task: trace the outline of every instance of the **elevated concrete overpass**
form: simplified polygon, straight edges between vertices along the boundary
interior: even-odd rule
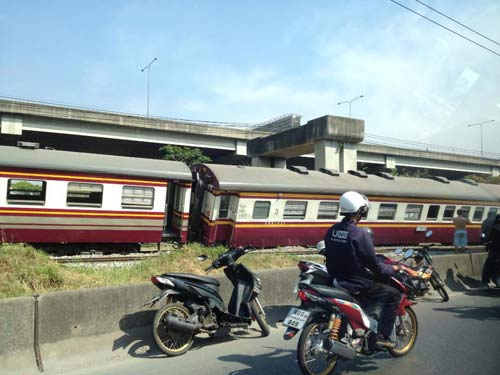
[[[157,118],[55,105],[0,98],[0,119],[1,123],[0,144],[14,145],[19,140],[37,142],[42,146],[65,150],[158,158],[158,147],[169,144],[201,148],[218,163],[237,163],[251,157],[253,164],[280,167],[286,166],[286,160],[295,156],[315,157],[315,167],[325,166],[340,170],[355,169],[358,163],[369,163],[391,168],[399,166],[468,173],[476,173],[499,176],[500,161],[496,160],[446,153],[430,152],[360,143],[364,135],[364,121],[331,116],[325,116],[298,127],[275,133],[234,127],[230,124]],[[283,143],[288,137],[296,137],[294,145]],[[306,130],[316,128],[308,139]],[[347,133],[355,138],[344,138]],[[263,143],[267,145],[270,149],[262,148]]]

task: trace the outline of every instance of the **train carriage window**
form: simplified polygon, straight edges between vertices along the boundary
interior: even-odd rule
[[[319,205],[318,214],[317,219],[326,219],[333,220],[337,219],[339,203],[338,202],[326,201],[321,201]]]
[[[461,209],[464,216],[469,218],[470,216],[471,207],[469,206],[463,206],[459,209]]]
[[[496,215],[498,210],[498,208],[496,207],[490,207],[488,211],[488,216],[492,215]]]
[[[430,221],[436,221],[439,215],[440,207],[439,205],[430,205],[428,211],[427,216],[427,220]]]
[[[397,206],[397,204],[380,204],[377,220],[394,220],[396,212]]]
[[[231,195],[221,195],[220,203],[219,212],[218,218],[228,218],[230,199]]]
[[[305,218],[305,215],[307,207],[307,201],[287,201],[285,205],[283,219],[288,219],[293,220],[295,219],[300,220]]]
[[[420,220],[422,212],[423,206],[423,205],[408,204],[405,213],[404,220],[411,220],[415,221]]]
[[[41,205],[45,204],[46,192],[46,182],[41,180],[13,179],[9,179],[8,182],[7,199],[8,203],[13,204],[28,204]]]
[[[452,220],[455,212],[456,206],[452,205],[447,205],[445,208],[443,215],[443,220],[450,221]]]
[[[103,185],[98,184],[83,183],[68,183],[66,204],[69,206],[102,207]]]
[[[255,219],[267,219],[269,216],[270,208],[270,204],[272,204],[268,201],[256,201],[254,205],[253,213],[252,217]]]
[[[122,208],[143,209],[152,209],[154,200],[154,188],[150,187],[130,186],[124,186],[122,192]]]
[[[472,221],[478,221],[476,222],[482,221],[482,219],[485,209],[485,207],[476,207],[474,211],[473,217]]]

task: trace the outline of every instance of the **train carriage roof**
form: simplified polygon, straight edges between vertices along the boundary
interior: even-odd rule
[[[204,172],[213,175],[211,182],[216,189],[231,191],[324,194],[341,194],[352,189],[371,196],[380,196],[461,200],[500,202],[500,190],[483,188],[485,184],[475,185],[460,181],[451,181],[447,183],[425,178],[397,177],[391,180],[375,175],[368,175],[364,178],[345,173],[335,176],[330,175],[317,171],[310,171],[306,174],[302,174],[286,169],[208,164],[197,166],[197,170],[202,170],[204,165],[208,170]]]
[[[39,169],[91,173],[102,173],[126,176],[185,180],[192,180],[192,175],[188,166],[181,162],[141,158],[73,152],[42,149],[33,149],[5,146],[0,146],[0,167],[22,168]]]

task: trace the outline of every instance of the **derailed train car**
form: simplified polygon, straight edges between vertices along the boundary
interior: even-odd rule
[[[25,242],[45,247],[52,245],[104,250],[137,248],[139,243],[149,242],[158,243],[167,237],[184,244],[187,240],[192,173],[184,163],[177,162],[28,148],[0,146],[0,236],[3,243]]]
[[[350,189],[366,194],[371,203],[371,209],[366,220],[362,221],[361,225],[373,228],[376,245],[407,244],[416,244],[424,241],[424,231],[433,230],[433,242],[448,243],[452,241],[454,228],[452,220],[458,209],[465,210],[471,221],[468,230],[470,244],[479,242],[481,224],[489,212],[498,212],[500,205],[500,185],[479,184],[469,180],[450,181],[444,178],[429,179],[423,178],[395,177],[387,173],[370,175],[357,171],[340,174],[330,170],[310,171],[298,167],[294,170],[207,164],[194,166],[194,203],[191,219],[198,221],[192,236],[207,244],[219,243],[265,247],[315,244],[332,224],[340,219],[338,213],[340,195]]]
[[[357,170],[339,174],[333,171],[308,171],[302,168],[280,169],[210,164],[196,165],[191,169],[181,162],[0,146],[0,238],[3,243],[25,242],[42,247],[67,247],[73,251],[77,249],[116,250],[136,249],[143,243],[199,241],[206,245],[219,244],[238,246],[270,247],[296,245],[314,245],[324,234],[329,226],[341,219],[338,214],[340,195],[349,189],[367,194],[372,206],[367,219],[360,224],[374,229],[376,245],[415,244],[424,241],[424,231],[434,230],[433,242],[450,243],[453,236],[452,220],[459,208],[465,210],[472,222],[468,229],[470,243],[479,243],[481,224],[489,212],[498,212],[500,205],[500,185],[478,184],[470,180],[450,181],[441,178],[431,179],[394,177],[389,174],[367,175]]]

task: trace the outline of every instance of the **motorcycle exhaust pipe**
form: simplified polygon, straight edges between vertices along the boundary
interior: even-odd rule
[[[343,358],[351,360],[355,358],[357,354],[357,352],[352,348],[344,344],[337,341],[331,340],[330,341],[331,349],[330,347],[329,351]]]
[[[201,324],[199,323],[186,320],[179,319],[178,317],[168,315],[164,318],[165,324],[168,328],[186,332],[191,334],[195,334],[199,332],[201,327]]]

